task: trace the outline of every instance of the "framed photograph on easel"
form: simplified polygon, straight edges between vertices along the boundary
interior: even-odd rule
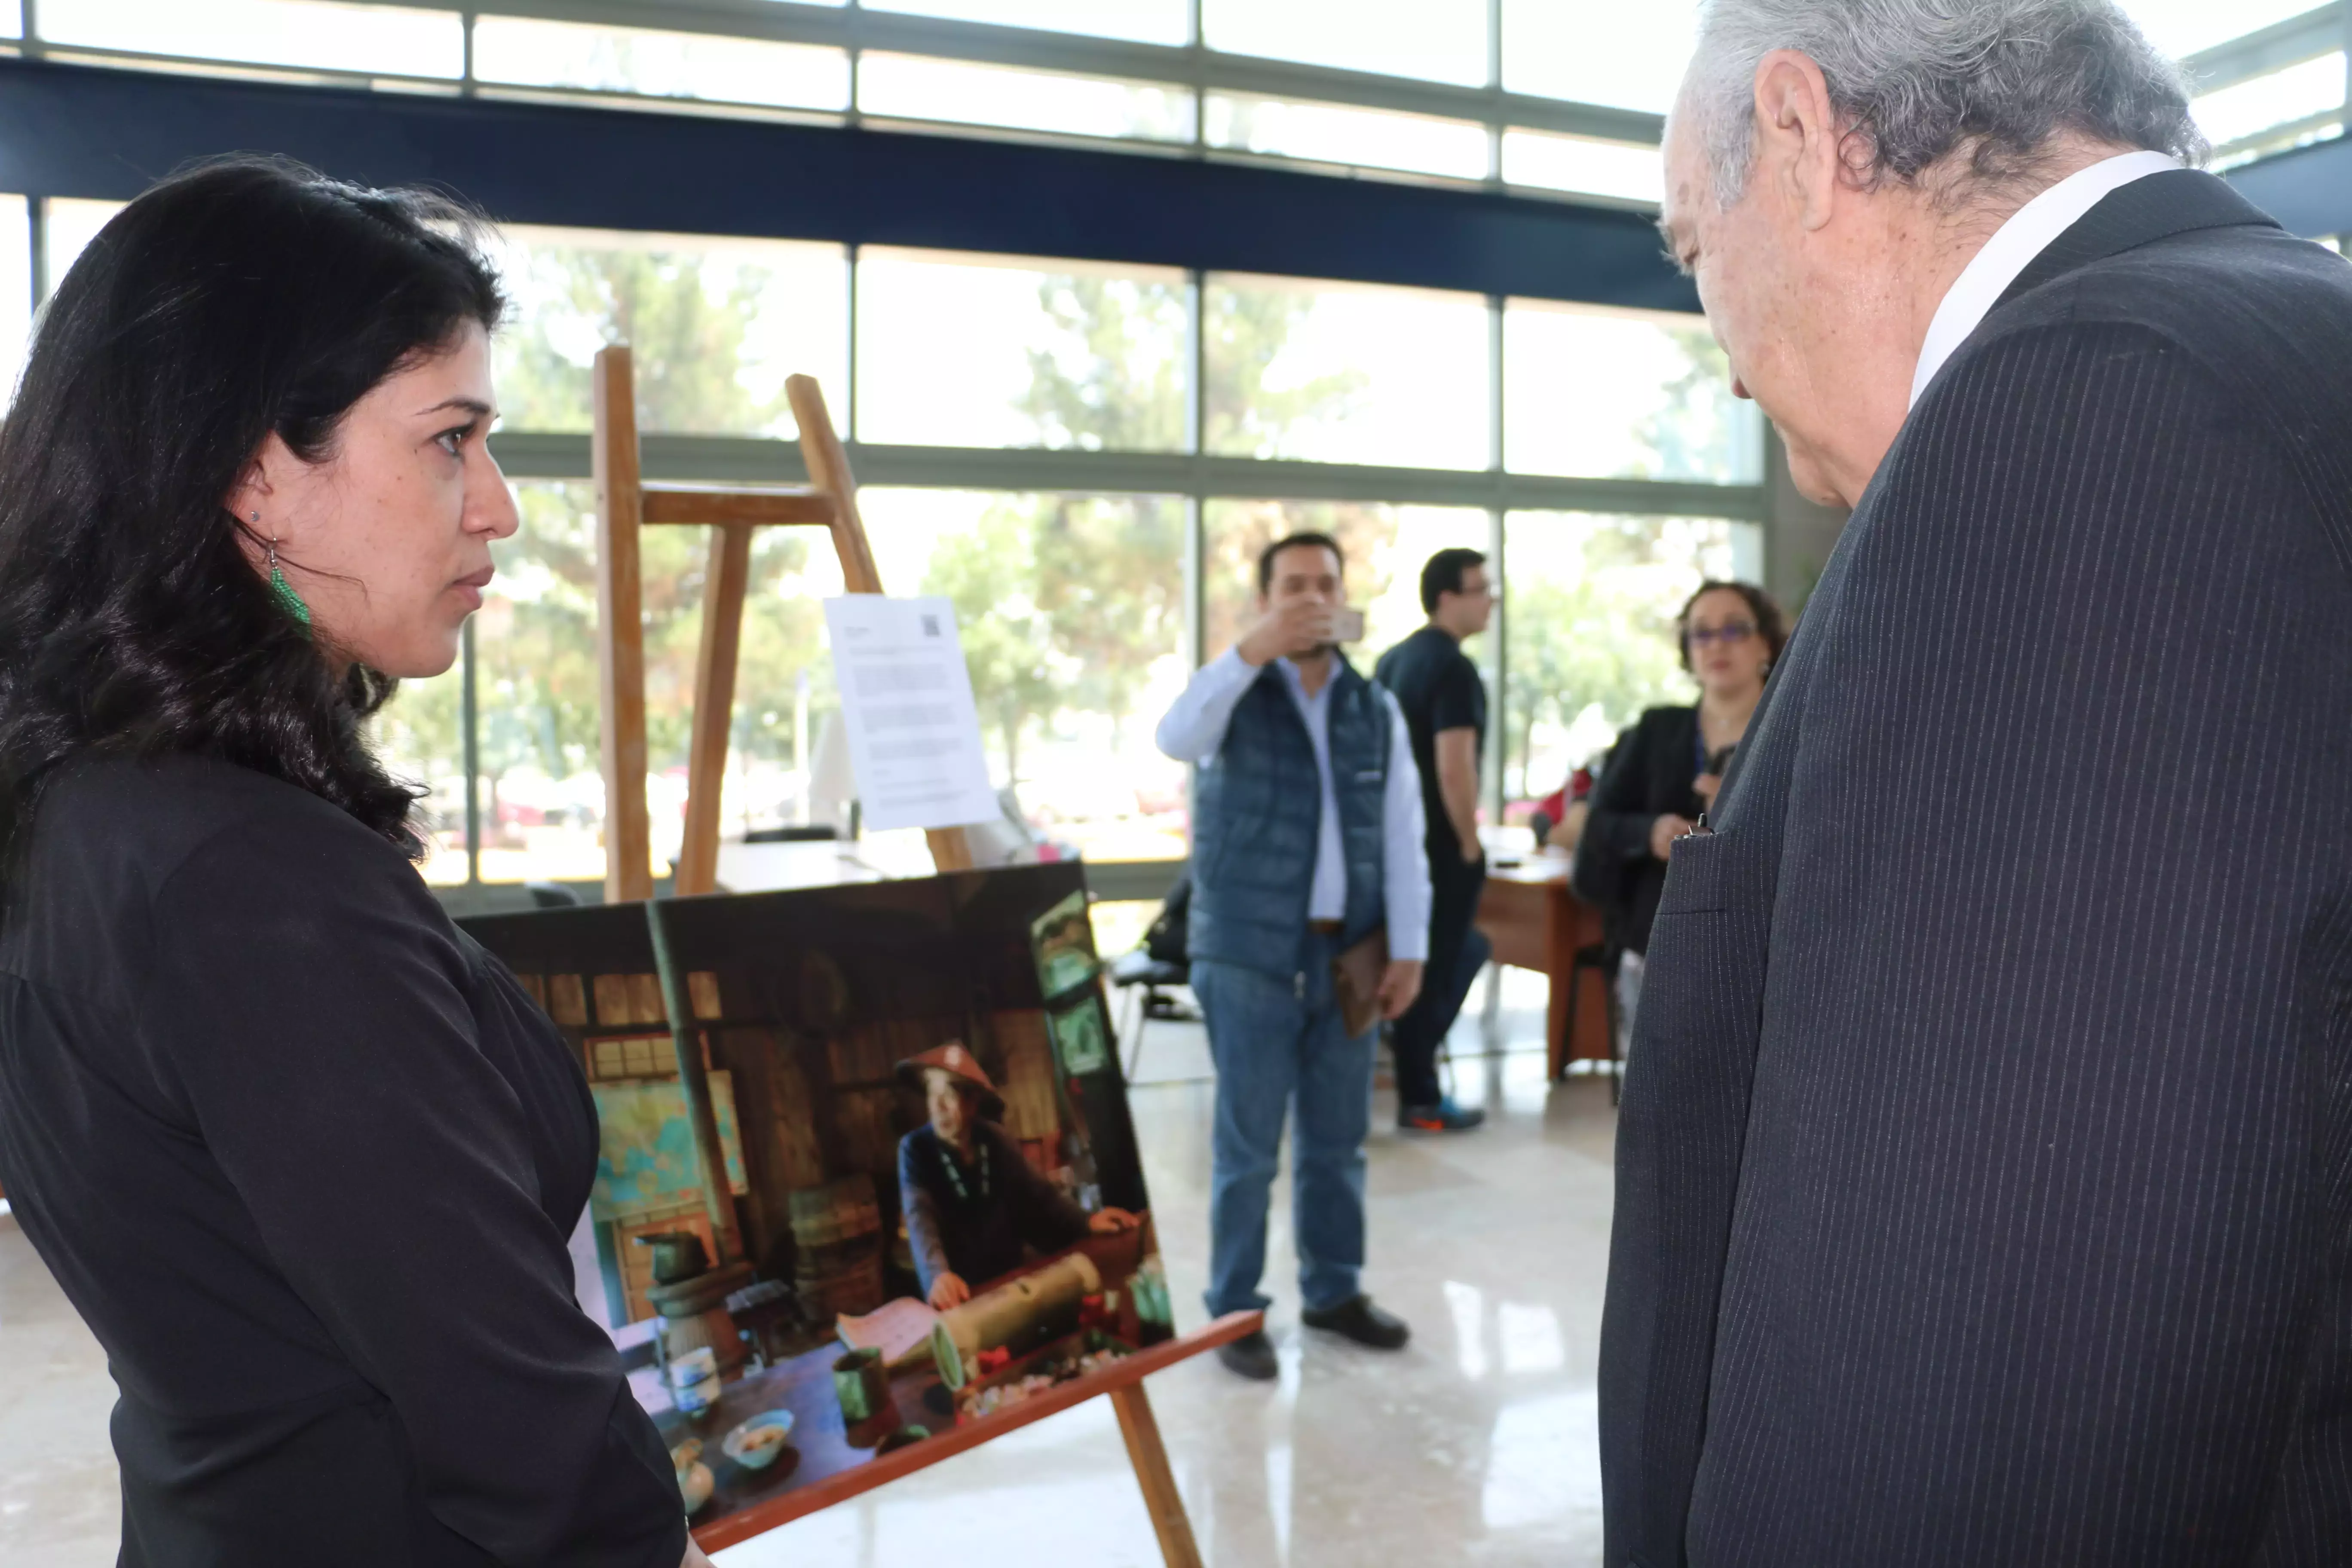
[[[1085,912],[1083,868],[1068,864],[953,874],[927,879],[477,917],[466,929],[516,971],[575,1046],[596,1094],[633,1111],[607,1127],[599,1182],[598,1256],[615,1321],[654,1321],[669,1376],[640,1392],[683,1458],[681,1486],[705,1547],[724,1546],[1097,1393],[1145,1423],[1142,1375],[1244,1331],[1248,1314],[1179,1341]],[[724,1158],[679,1147],[698,1092]],[[1135,1458],[1149,1495],[1156,1449],[1156,1436]],[[712,1202],[710,1170],[723,1169],[729,1194]],[[668,1206],[622,1212],[635,1199]]]

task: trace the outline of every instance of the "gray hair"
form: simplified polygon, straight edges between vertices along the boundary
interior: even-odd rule
[[[2113,0],[1706,0],[1678,112],[1696,116],[1720,205],[1728,208],[1743,196],[1752,163],[1756,70],[1764,55],[1781,47],[1804,53],[1821,68],[1844,134],[1843,153],[1867,188],[1889,178],[1911,184],[1957,149],[1969,152],[1968,174],[1981,182],[2027,174],[2050,135],[2065,128],[2108,142],[2201,162],[2209,148],[2189,113],[2187,80],[2179,68],[2155,50]]]

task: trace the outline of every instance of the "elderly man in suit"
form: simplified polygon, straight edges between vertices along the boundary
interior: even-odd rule
[[[1712,813],[1673,847],[1625,1093],[1601,1371],[1601,1439],[1612,1568],[2101,1568],[2352,1563],[2352,270],[2204,174],[2182,81],[2109,0],[1713,0],[1667,140],[1664,226],[1739,380],[1781,429],[1801,486],[1854,510]]]

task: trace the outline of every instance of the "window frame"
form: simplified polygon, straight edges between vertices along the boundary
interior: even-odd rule
[[[1484,180],[1366,170],[1382,179],[1505,190],[1504,139],[1514,132],[1652,148],[1663,138],[1663,115],[1507,90],[1503,0],[1489,0],[1486,81],[1462,85],[1223,52],[1204,47],[1199,4],[1191,5],[1187,42],[1162,44],[798,0],[700,0],[689,8],[641,0],[339,0],[340,4],[457,13],[466,30],[465,74],[456,80],[156,57],[44,40],[32,5],[20,38],[0,41],[0,54],[457,95],[676,108],[680,100],[581,89],[515,88],[478,79],[473,71],[473,18],[503,16],[738,37],[841,49],[849,66],[850,100],[844,112],[796,111],[783,117],[853,125],[861,121],[856,62],[866,51],[1171,86],[1192,96],[1192,144],[1064,136],[1043,139],[1234,162],[1304,168],[1303,160],[1208,146],[1209,101],[1219,95],[1339,106],[1474,124],[1485,132],[1489,153]],[[1484,654],[1498,711],[1507,700],[1509,574],[1503,557],[1512,514],[1566,513],[1727,519],[1751,560],[1770,505],[1769,484],[1566,478],[1511,471],[1506,465],[1505,300],[1487,297],[1490,456],[1483,468],[1443,469],[1218,456],[1202,450],[1203,272],[1185,273],[1190,405],[1182,449],[1164,452],[932,447],[865,442],[856,426],[859,348],[852,303],[846,385],[830,389],[852,465],[863,485],[966,490],[1176,496],[1185,507],[1186,661],[1202,662],[1205,512],[1219,500],[1351,501],[1484,510],[1489,518],[1490,563],[1506,593]],[[2197,52],[2183,62],[2201,96],[2342,49],[2352,32],[2352,0],[2336,3]],[[797,444],[775,438],[646,434],[642,446],[647,479],[713,482],[803,480]],[[502,431],[491,442],[513,479],[582,481],[591,477],[586,434]],[[478,662],[470,626],[461,652],[469,879],[465,889],[478,895],[480,850]],[[2341,107],[2309,122],[2273,128],[2221,153],[2265,151],[2283,137],[2305,140],[2345,124]],[[47,294],[46,198],[26,202],[35,301]],[[1652,202],[1548,188],[1536,198],[1645,211]],[[1486,767],[1491,806],[1500,806],[1503,769],[1497,742]],[[697,110],[756,116],[765,111],[697,101]],[[852,245],[847,275],[854,300],[859,257]],[[991,127],[953,122],[963,133],[991,135]]]

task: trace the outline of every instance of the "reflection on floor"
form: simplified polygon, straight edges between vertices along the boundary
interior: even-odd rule
[[[1386,1356],[1299,1330],[1286,1200],[1278,1200],[1269,1279],[1284,1374],[1276,1385],[1244,1384],[1205,1358],[1168,1372],[1149,1386],[1204,1556],[1213,1568],[1293,1568],[1419,1563],[1570,1567],[1600,1561],[1593,1374],[1610,1207],[1614,1121],[1604,1079],[1547,1085],[1539,1051],[1540,982],[1514,973],[1493,1025],[1511,1054],[1480,1057],[1480,1022],[1465,1018],[1454,1038],[1456,1097],[1490,1109],[1486,1130],[1442,1139],[1394,1131],[1392,1096],[1381,1090],[1370,1154],[1371,1290],[1415,1325],[1413,1346]],[[1160,1557],[1109,1408],[1100,1400],[719,1555],[723,1568],[823,1563],[843,1568],[1028,1568],[1043,1557],[1103,1568],[1150,1568]],[[14,1568],[102,1568],[115,1560],[118,1504],[105,1420],[114,1394],[100,1355],[11,1221],[0,1220],[0,1561]],[[1210,1092],[1198,1028],[1153,1023],[1148,1033],[1133,1105],[1182,1326],[1202,1321]]]

